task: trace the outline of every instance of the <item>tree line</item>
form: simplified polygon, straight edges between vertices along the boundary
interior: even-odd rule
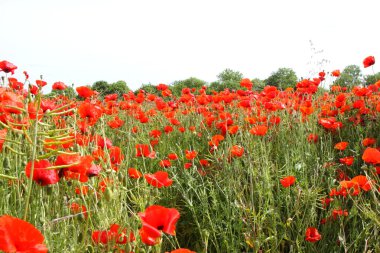
[[[217,80],[210,83],[195,77],[191,77],[183,80],[178,80],[169,85],[169,88],[174,96],[180,96],[183,88],[192,88],[199,89],[206,85],[208,93],[214,91],[219,92],[226,89],[235,90],[241,89],[240,82],[244,76],[241,72],[227,68],[217,75]],[[250,80],[253,84],[253,89],[259,91],[263,89],[267,85],[274,86],[281,90],[285,89],[289,87],[294,87],[303,78],[298,78],[294,70],[290,68],[279,68],[278,70],[271,73],[269,77],[263,80],[256,78]],[[374,83],[380,80],[380,72],[369,75],[363,75],[359,66],[355,65],[349,65],[344,68],[339,77],[336,78],[333,84],[349,88],[360,85],[366,86]],[[104,97],[110,94],[118,94],[120,98],[125,93],[127,93],[131,90],[128,86],[126,82],[121,80],[113,83],[109,83],[103,80],[99,81],[88,87],[98,92],[100,97]],[[161,92],[157,90],[156,85],[150,84],[143,84],[140,88],[134,91],[136,94],[142,91],[160,96],[161,96]],[[65,91],[54,90],[47,96],[53,96],[63,94],[69,97],[75,97],[76,95],[73,87],[68,87]]]

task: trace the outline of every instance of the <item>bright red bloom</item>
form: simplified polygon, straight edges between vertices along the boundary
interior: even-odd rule
[[[285,177],[281,179],[280,180],[280,184],[281,182],[282,186],[286,188],[289,187],[295,183],[296,179],[296,177],[292,176],[288,176],[286,177]]]
[[[7,133],[7,129],[4,129],[0,130],[0,151],[2,151],[3,145],[4,144]]]
[[[157,171],[156,173],[152,174],[145,174],[144,176],[147,182],[151,185],[158,188],[171,186],[173,182],[173,180],[168,178],[168,173],[164,171]]]
[[[11,253],[16,252],[23,253],[45,253],[49,251],[44,243],[43,245],[44,237],[40,231],[31,224],[23,220],[13,217],[6,215],[0,216],[0,250],[4,252]]]
[[[317,143],[319,138],[318,135],[312,133],[308,135],[307,140],[309,143]]]
[[[171,166],[171,164],[170,160],[164,159],[163,161],[162,159],[159,163],[160,167],[165,168],[167,168]]]
[[[68,87],[62,82],[55,82],[52,87],[53,90],[64,90]]]
[[[42,186],[44,186],[52,184],[56,184],[60,179],[58,175],[58,171],[57,170],[53,170],[47,169],[48,167],[52,166],[48,160],[44,159],[39,161],[34,161],[34,166],[33,179],[34,181]],[[25,169],[26,177],[30,178],[31,174],[32,162],[30,162],[26,165]]]
[[[124,159],[124,155],[122,153],[121,149],[119,147],[115,146],[114,146],[110,148],[109,147],[109,152],[110,160],[112,164],[117,164],[117,165],[121,164],[121,163]]]
[[[125,121],[121,120],[118,116],[114,116],[116,117],[112,120],[106,123],[113,129],[118,128],[122,126],[123,126],[124,122]]]
[[[57,156],[57,158],[55,164],[57,166],[63,165],[68,167],[62,169],[61,172],[67,178],[80,180],[78,181],[82,182],[87,182],[88,180],[88,171],[92,169],[92,163],[94,159],[93,157],[88,155],[86,156],[60,154],[62,155]]]
[[[134,168],[129,168],[128,170],[128,174],[130,178],[138,179],[138,178],[142,177],[142,173],[136,169]]]
[[[365,191],[369,191],[372,187],[371,188],[371,183],[367,178],[366,176],[362,175],[358,175],[351,179],[351,181],[358,185],[359,185],[360,188]]]
[[[75,214],[77,214],[82,213],[85,218],[89,217],[88,216],[87,208],[83,205],[79,205],[78,203],[72,203],[70,206],[70,211]]]
[[[188,249],[182,248],[174,250],[173,251],[167,252],[165,253],[197,253],[194,251],[192,251]]]
[[[133,232],[131,231],[128,238],[126,235],[128,230],[124,229],[122,229],[119,233],[120,227],[118,224],[112,224],[109,230],[105,230],[101,231],[97,230],[92,233],[92,240],[97,244],[101,243],[102,244],[107,244],[110,242],[115,242],[118,244],[125,244],[129,242],[135,241],[135,237]]]
[[[347,142],[340,142],[336,144],[335,144],[334,148],[338,150],[342,151],[346,149],[349,143]]]
[[[365,138],[364,140],[363,138],[362,145],[365,147],[370,146],[376,143],[376,139],[374,138]]]
[[[196,157],[198,153],[195,151],[193,151],[185,150],[185,155],[186,159],[191,160],[192,160]]]
[[[319,241],[321,238],[321,236],[316,228],[312,227],[310,227],[306,229],[305,238],[305,240],[313,243]]]
[[[36,80],[36,82],[37,86],[41,88],[47,85],[47,82],[42,80]]]
[[[153,245],[157,244],[161,235],[161,230],[166,233],[171,235],[175,235],[176,224],[180,216],[179,212],[174,208],[168,208],[158,205],[154,205],[147,208],[144,213],[140,213],[138,214],[143,224],[142,228],[140,230],[140,235],[143,242],[148,245]]]
[[[94,95],[94,91],[92,90],[88,87],[84,86],[79,86],[81,87],[77,87],[76,90],[77,91],[79,96],[85,98],[92,97],[90,96]]]
[[[240,86],[247,88],[249,90],[251,90],[253,85],[253,84],[250,79],[246,78],[242,79],[240,82]]]
[[[234,147],[233,145],[230,151],[232,157],[241,157],[244,153],[244,148],[238,145],[234,145]]]
[[[146,144],[136,144],[135,149],[136,147],[136,157],[148,157],[153,159],[154,158],[156,153],[153,151],[151,151],[150,146]]]
[[[375,64],[375,60],[374,56],[369,56],[367,57],[363,60],[364,69],[365,68],[369,67]]]
[[[380,164],[380,151],[378,149],[374,148],[367,148],[364,152],[362,156],[362,159],[367,163],[374,164],[372,165]]]
[[[177,160],[178,158],[177,154],[173,153],[169,153],[171,154],[168,154],[168,158],[171,160]]]
[[[268,127],[264,125],[258,125],[249,130],[249,132],[253,135],[258,136],[262,136],[266,135],[267,131],[268,131]]]
[[[341,158],[339,159],[340,163],[345,165],[350,166],[352,165],[354,161],[354,157],[352,156],[347,157]]]
[[[340,70],[336,70],[332,71],[331,75],[335,77],[339,77],[341,73],[340,74]]]
[[[3,72],[7,73],[11,72],[13,76],[15,70],[18,68],[13,64],[7,61],[0,61],[0,71],[5,71]]]

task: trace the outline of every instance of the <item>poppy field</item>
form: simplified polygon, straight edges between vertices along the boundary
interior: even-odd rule
[[[51,85],[54,90],[65,90],[66,85],[60,81],[50,85],[42,80],[30,80],[27,72],[22,82],[12,76],[18,67],[7,61],[0,61],[0,74],[4,74],[0,90],[0,252],[169,252],[173,253],[200,252],[380,252],[380,100],[380,81],[367,86],[349,88],[327,84],[330,88],[326,91],[326,77],[337,78],[340,70],[322,71],[314,78],[301,80],[294,87],[281,90],[269,85],[260,90],[253,90],[255,84],[246,78],[241,80],[239,90],[210,91],[206,86],[199,89],[184,88],[180,97],[173,96],[167,84],[156,85],[159,95],[142,91],[108,95],[103,98],[95,91],[85,86],[76,87],[77,99],[71,99],[63,95],[48,97],[41,93],[42,86]],[[375,65],[375,58],[371,56],[364,59],[364,68]]]

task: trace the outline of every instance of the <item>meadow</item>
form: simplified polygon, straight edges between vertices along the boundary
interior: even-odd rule
[[[204,87],[197,89],[184,88],[180,97],[172,96],[169,85],[157,84],[159,95],[141,91],[135,94],[131,91],[120,96],[113,94],[104,97],[85,86],[77,87],[78,99],[70,99],[63,95],[48,97],[41,93],[42,86],[49,85],[42,80],[29,80],[26,72],[23,82],[13,78],[12,73],[17,70],[13,64],[3,61],[0,68],[6,75],[0,89],[0,252],[173,252],[380,252],[380,196],[379,192],[380,158],[380,81],[367,86],[344,87],[333,85],[327,90],[320,88],[327,76],[337,76],[337,72],[321,72],[315,78],[301,80],[294,87],[280,90],[273,86],[266,86],[261,90],[253,90],[255,84],[248,79],[240,80],[241,89],[213,92]],[[53,89],[65,90],[65,84],[58,82],[53,84]]]

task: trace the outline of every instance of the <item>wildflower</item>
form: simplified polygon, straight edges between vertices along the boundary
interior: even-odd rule
[[[375,60],[374,56],[369,56],[367,57],[363,60],[364,69],[365,68],[369,67],[375,64]]]
[[[306,229],[305,238],[305,240],[313,243],[319,241],[321,238],[321,236],[318,231],[315,227],[310,227]]]
[[[340,142],[336,144],[335,144],[334,148],[338,150],[342,151],[346,149],[349,143],[347,142]]]
[[[13,64],[7,61],[1,61],[0,64],[0,71],[5,71],[3,72],[7,73],[11,72],[13,76],[15,70],[18,69],[16,68],[18,67]]]
[[[362,156],[362,158],[366,163],[375,164],[373,165],[380,164],[380,152],[379,150],[375,148],[370,148],[369,146],[364,152]]]
[[[19,252],[42,253],[46,253],[49,251],[44,243],[43,245],[44,237],[40,231],[31,224],[23,220],[8,215],[4,215],[0,217],[0,250],[7,253]]]
[[[52,87],[52,90],[64,90],[68,87],[62,82],[55,82]]]
[[[156,173],[152,174],[145,174],[144,176],[147,182],[151,185],[158,188],[171,186],[173,182],[173,180],[169,179],[168,174],[167,172],[163,171],[157,171]]]
[[[168,208],[161,206],[157,205],[153,205],[146,208],[145,212],[138,214],[143,224],[139,232],[141,237],[142,242],[148,245],[154,245],[158,243],[162,233],[161,231],[171,235],[175,235],[176,225],[177,222],[180,217],[178,210],[174,208]]]
[[[31,162],[28,163],[25,168],[25,172],[27,177],[30,178],[32,165],[34,162],[33,180],[38,184],[42,186],[50,185],[52,184],[56,184],[60,179],[58,175],[58,170],[53,170],[47,168],[51,166],[52,166],[48,160],[45,159],[43,160]]]
[[[281,179],[280,178],[280,183],[281,183],[283,187],[287,188],[294,184],[296,180],[296,177],[292,176],[289,176],[285,177]]]
[[[135,241],[135,237],[133,232],[132,231],[129,233],[129,237],[127,237],[127,231],[126,229],[122,229],[119,233],[120,227],[118,224],[112,224],[109,230],[100,230],[102,231],[97,230],[92,233],[92,239],[94,243],[99,244],[108,244],[111,240],[111,242],[115,242],[118,244],[125,244],[129,242]]]
[[[130,178],[137,179],[141,177],[142,177],[142,173],[136,169],[134,168],[129,168],[128,171],[128,175]]]

